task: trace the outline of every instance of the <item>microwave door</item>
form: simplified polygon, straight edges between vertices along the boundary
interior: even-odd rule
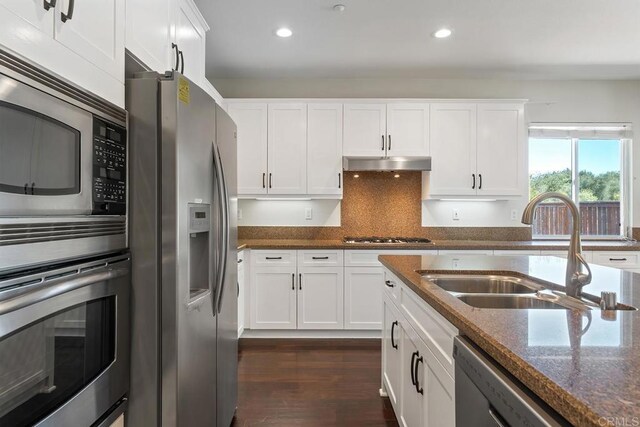
[[[8,88],[0,93],[0,216],[88,215],[92,212],[92,148],[93,118],[92,114],[32,87],[0,75],[0,87]]]

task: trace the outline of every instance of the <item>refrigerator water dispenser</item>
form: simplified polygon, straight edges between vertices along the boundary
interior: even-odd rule
[[[206,204],[198,204],[188,203],[189,219],[189,227],[188,225],[189,239],[188,262],[189,274],[190,300],[196,299],[209,290],[211,264],[209,255],[210,249],[210,206]]]

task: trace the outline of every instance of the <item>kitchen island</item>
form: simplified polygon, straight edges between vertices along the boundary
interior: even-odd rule
[[[575,425],[604,426],[610,419],[623,420],[628,424],[640,421],[640,312],[636,310],[603,311],[596,309],[586,311],[562,309],[491,309],[471,307],[422,276],[426,274],[482,273],[529,277],[551,288],[562,289],[558,286],[564,283],[565,260],[555,257],[533,256],[511,256],[507,257],[483,256],[456,257],[446,256],[381,256],[380,260],[390,276],[400,281],[400,288],[404,287],[429,310],[434,310],[455,328],[460,335],[466,336],[568,421]],[[612,268],[592,265],[593,277],[592,283],[584,288],[585,293],[599,295],[601,291],[616,291],[619,303],[636,307],[640,306],[640,275]]]

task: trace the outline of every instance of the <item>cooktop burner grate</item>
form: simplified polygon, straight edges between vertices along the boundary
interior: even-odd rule
[[[431,243],[431,240],[425,238],[413,237],[380,237],[376,236],[354,237],[348,236],[343,238],[343,243],[354,243],[377,244],[405,244],[409,243],[418,244],[427,244]]]

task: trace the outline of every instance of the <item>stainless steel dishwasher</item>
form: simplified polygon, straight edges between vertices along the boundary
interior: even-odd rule
[[[466,337],[459,336],[454,339],[456,426],[465,427],[548,426],[571,426],[568,422],[474,344]]]

